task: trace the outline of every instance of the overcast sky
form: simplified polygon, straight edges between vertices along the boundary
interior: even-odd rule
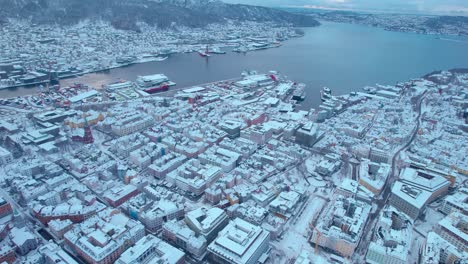
[[[318,8],[331,9],[353,10],[360,11],[382,11],[387,12],[410,13],[448,14],[457,15],[468,15],[468,0],[224,0],[224,2],[233,3],[239,3],[256,5],[275,6],[305,6]]]

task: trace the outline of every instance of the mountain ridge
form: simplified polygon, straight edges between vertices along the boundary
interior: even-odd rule
[[[264,7],[239,4],[227,4],[218,0],[0,0],[1,11],[0,16],[6,18],[28,19],[37,24],[51,24],[70,25],[86,19],[101,19],[109,22],[117,28],[131,30],[138,30],[137,22],[142,22],[163,28],[178,25],[192,27],[202,27],[212,23],[223,23],[229,20],[240,21],[273,22],[280,24],[289,24],[300,27],[319,26],[319,22],[313,18],[305,15],[290,13],[286,11]]]

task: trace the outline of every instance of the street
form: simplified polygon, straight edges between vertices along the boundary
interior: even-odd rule
[[[408,148],[412,143],[416,137],[418,131],[420,127],[422,112],[421,114],[422,102],[426,96],[427,91],[425,91],[418,100],[417,105],[417,112],[416,125],[413,131],[409,141],[398,149],[395,153],[392,158],[391,169],[383,188],[382,197],[374,202],[378,205],[376,212],[375,212],[370,215],[370,220],[366,226],[362,235],[361,240],[356,250],[359,254],[363,255],[367,249],[368,243],[371,238],[368,234],[373,231],[377,223],[378,218],[382,209],[383,209],[387,202],[390,196],[391,192],[391,188],[393,184],[397,179],[398,176],[397,159],[400,153]]]

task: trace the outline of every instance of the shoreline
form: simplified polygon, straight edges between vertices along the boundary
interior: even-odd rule
[[[108,67],[100,69],[94,70],[83,71],[79,73],[68,74],[62,77],[57,78],[59,81],[74,78],[85,75],[99,73],[109,71],[113,69],[124,68],[133,65],[138,64],[142,64],[150,62],[163,62],[168,59],[170,59],[171,54],[189,54],[194,53],[197,51],[188,52],[180,51],[175,53],[165,54],[166,58],[161,60],[160,58],[155,57],[138,59],[134,61],[128,63],[124,63],[116,65],[112,65]],[[286,42],[291,39],[304,37],[305,33],[304,35],[297,35],[290,38],[286,40],[281,42],[281,44],[277,45],[270,44],[264,47],[260,48],[255,48],[248,50],[242,51],[238,51],[235,49],[231,49],[225,52],[211,52],[212,54],[217,55],[223,55],[229,53],[245,53],[277,48],[281,47],[283,42]],[[20,84],[9,86],[0,86],[0,91],[5,90],[19,88],[37,88],[41,84],[49,84],[52,80],[45,80],[27,84]],[[0,98],[5,99],[9,99],[6,97],[0,97]],[[10,99],[14,97],[9,97]]]
[[[230,82],[241,79],[241,77],[235,77],[237,78],[223,79],[207,83],[200,83],[198,84],[174,88],[164,92],[151,94],[147,94],[148,98],[155,97],[159,96],[164,97],[171,95],[176,92],[195,87],[207,87],[211,85],[219,83]],[[443,72],[449,72],[453,74],[460,73],[468,73],[468,68],[452,68],[454,69],[442,70],[436,70],[419,77],[414,77],[414,79],[422,79],[434,82],[439,85],[443,83],[432,80],[430,77],[436,74],[440,74]],[[350,96],[353,94],[360,94],[371,98],[376,97],[379,97],[363,89],[368,86],[364,86],[359,89],[351,91],[346,93],[333,95],[338,98],[343,97]],[[5,109],[16,110],[25,112],[40,111],[46,109],[46,107],[30,106],[34,109],[28,109],[20,108],[9,105],[0,105],[0,109]],[[127,98],[121,101],[114,101],[106,102],[92,103],[86,104],[90,106],[97,104],[106,104],[113,103],[126,102],[145,99],[145,96],[134,98]],[[33,94],[28,95],[24,95],[15,97],[5,98],[0,98],[0,100],[11,100],[16,98],[25,99],[29,99]],[[102,94],[102,89],[94,87],[88,87],[92,88]],[[410,80],[400,80],[395,85],[401,82],[407,82]],[[301,106],[302,102],[297,104],[297,106]],[[299,108],[295,110],[305,110]],[[449,83],[452,80],[448,80]]]
[[[141,59],[134,62],[117,65],[113,65],[103,69],[94,70],[79,72],[81,73],[76,73],[64,75],[64,76],[59,78],[59,81],[67,79],[76,78],[83,75],[104,72],[109,71],[109,70],[118,68],[122,68],[136,64],[140,64],[150,62],[155,62],[162,61],[158,59],[154,58],[155,59]],[[0,86],[0,90],[3,90],[17,88],[35,88],[32,86],[36,86],[40,84],[45,84],[50,83],[50,80],[46,80],[42,81],[39,81],[27,84],[21,84],[9,86],[3,87],[5,86]]]

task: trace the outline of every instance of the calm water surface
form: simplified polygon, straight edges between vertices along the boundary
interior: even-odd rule
[[[177,54],[162,62],[149,62],[111,70],[107,73],[89,74],[73,79],[62,80],[62,85],[68,85],[76,82],[80,82],[98,87],[118,79],[135,80],[137,76],[156,73],[164,73],[180,87],[192,86],[199,84],[238,77],[243,70],[252,69],[262,72],[270,70],[278,70],[293,80],[307,84],[307,97],[304,107],[315,107],[320,103],[319,92],[324,85],[330,87],[336,95],[358,90],[367,85],[382,84],[392,84],[421,76],[434,70],[468,67],[468,37],[446,36],[435,36],[385,31],[381,29],[358,25],[324,22],[321,27],[305,29],[306,36],[284,42],[282,47],[244,54],[230,53],[223,55],[214,55],[207,59],[194,54]],[[18,88],[18,89],[0,91],[0,97],[10,97],[37,92],[37,88]]]

